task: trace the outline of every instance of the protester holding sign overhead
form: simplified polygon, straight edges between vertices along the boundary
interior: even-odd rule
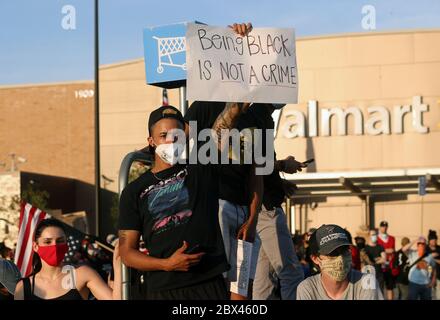
[[[227,164],[223,163],[219,166],[219,205],[218,216],[227,259],[231,267],[225,276],[231,295],[231,299],[236,300],[246,299],[248,295],[247,290],[239,290],[238,285],[238,272],[243,266],[239,263],[240,257],[237,256],[239,242],[238,239],[254,243],[257,221],[257,215],[260,208],[263,193],[262,176],[255,175],[255,163],[243,164],[243,154],[241,148],[237,155],[230,144],[227,149]],[[195,122],[199,131],[212,126],[221,113],[226,104],[222,102],[196,101],[190,106],[184,120],[190,125],[199,118],[206,119],[206,124]],[[259,119],[254,117],[249,111],[241,114],[235,126],[241,133],[244,129],[251,130],[257,128],[261,129],[265,126]],[[252,259],[247,281],[252,278],[256,268],[256,259]],[[240,144],[245,143],[245,136],[240,135]],[[240,163],[233,164],[231,160],[236,160]],[[244,289],[249,286],[245,285]]]
[[[276,107],[272,102],[296,102],[297,96],[295,67],[287,67],[296,65],[293,30],[265,29],[256,29],[242,37],[233,36],[227,29],[198,25],[189,25],[187,33],[187,43],[188,87],[189,95],[198,100],[228,101],[233,99],[271,102],[266,104],[252,104],[247,113],[241,115],[235,127],[242,133],[246,130],[262,130],[264,142],[269,136],[269,144],[273,145],[273,133],[267,133],[266,129],[274,128],[271,114]],[[261,209],[263,176],[255,174],[259,167],[255,164],[242,164],[222,165],[220,191],[220,206],[219,217],[226,252],[231,268],[227,276],[230,284],[232,299],[243,298],[246,293],[236,291],[238,279],[238,272],[243,266],[239,265],[237,254],[241,250],[237,238],[253,242],[256,229],[256,212]],[[268,234],[264,247],[274,245],[268,238],[283,239],[276,243],[277,250],[282,249],[282,258],[271,257],[270,262],[275,268],[283,283],[283,299],[294,299],[296,286],[303,277],[302,272],[298,275],[294,266],[295,256],[290,236],[284,237],[275,231]],[[221,110],[224,103],[217,102],[197,101],[192,104],[185,117],[188,122],[194,119],[196,114],[203,113],[212,123]],[[273,183],[274,179],[268,178],[266,201],[271,203],[267,210],[276,210],[284,200],[283,182],[278,189],[278,183]],[[254,246],[251,259],[249,278],[253,279],[255,275],[259,246]],[[293,76],[282,83],[281,79],[285,75],[280,73],[275,64],[283,62],[286,66],[286,76],[292,70]],[[276,218],[261,227],[265,230],[282,230],[277,227],[270,229],[283,215],[271,214]],[[274,158],[269,150],[272,167],[265,174],[272,178]],[[230,28],[245,30],[249,29],[249,25],[235,25]],[[260,285],[268,284],[261,278],[267,278],[269,273],[261,272]],[[257,294],[260,300],[268,297],[258,289]],[[241,141],[246,144],[246,134],[240,136]],[[230,153],[228,158],[233,159],[234,155]]]

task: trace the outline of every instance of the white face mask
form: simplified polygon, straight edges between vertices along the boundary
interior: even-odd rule
[[[377,235],[374,235],[370,236],[370,238],[372,243],[376,243],[377,241]]]
[[[155,153],[165,162],[171,165],[175,165],[181,157],[185,150],[185,145],[180,144],[176,143],[170,143],[166,144],[161,144],[156,146]]]

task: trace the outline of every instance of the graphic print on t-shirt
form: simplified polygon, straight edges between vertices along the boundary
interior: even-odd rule
[[[234,149],[232,144],[229,144],[228,156],[230,163],[234,163],[231,161],[235,161],[241,164],[244,164],[245,152],[247,152],[250,160],[252,155],[253,149],[253,144],[257,142],[252,140],[255,138],[254,132],[257,127],[250,127],[242,130],[239,134],[240,138],[239,145],[240,147],[238,151]],[[239,150],[240,154],[236,154]]]
[[[187,170],[185,169],[173,175],[169,178],[149,187],[141,194],[141,198],[148,196],[148,211],[154,221],[152,229],[152,234],[158,234],[171,229],[188,222],[193,213],[189,208],[189,195],[188,190],[184,184],[185,177],[187,176]]]

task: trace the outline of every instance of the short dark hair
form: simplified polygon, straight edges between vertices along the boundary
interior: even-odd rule
[[[314,231],[311,235],[309,239],[309,242],[310,254],[314,256],[318,256],[319,254],[319,247],[317,241],[316,235],[316,231]]]

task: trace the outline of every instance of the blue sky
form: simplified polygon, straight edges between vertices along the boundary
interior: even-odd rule
[[[362,15],[361,10],[364,5],[373,5],[376,10],[376,23],[377,31],[425,28],[440,28],[440,1],[434,0],[403,1],[399,0],[336,0],[332,1],[318,0],[314,1],[294,0],[185,0],[154,1],[150,0],[100,0],[100,63],[105,64],[143,57],[142,36],[142,29],[146,27],[171,23],[197,20],[213,25],[226,25],[233,22],[250,21],[257,27],[296,27],[297,36],[317,35],[352,32],[365,32],[361,26]],[[0,84],[18,84],[93,79],[93,0],[0,0]],[[65,30],[60,26],[64,15],[61,11],[64,5],[73,5],[76,10],[76,30]]]

